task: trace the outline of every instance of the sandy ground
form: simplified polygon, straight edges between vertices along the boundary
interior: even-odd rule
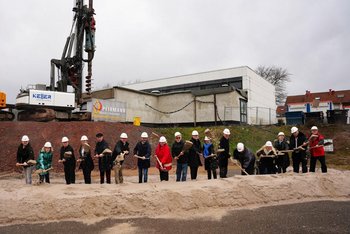
[[[94,223],[106,218],[125,218],[136,217],[184,219],[206,217],[213,219],[220,219],[229,211],[246,208],[256,208],[266,206],[323,200],[350,201],[350,171],[341,171],[330,169],[326,175],[318,172],[311,174],[296,174],[289,172],[285,174],[275,175],[242,176],[236,175],[225,179],[207,180],[205,175],[201,174],[197,181],[176,182],[173,173],[168,182],[159,182],[159,178],[156,172],[151,173],[148,184],[138,184],[136,175],[125,176],[125,183],[121,185],[111,184],[97,184],[97,178],[94,179],[94,184],[89,185],[81,184],[65,185],[62,176],[52,178],[52,183],[38,186],[32,185],[23,185],[24,181],[18,175],[14,178],[0,177],[0,225],[31,223],[47,221],[82,221],[86,223]]]

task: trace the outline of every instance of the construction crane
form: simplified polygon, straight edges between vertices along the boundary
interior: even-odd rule
[[[71,29],[66,41],[61,58],[51,60],[50,86],[37,84],[29,86],[25,89],[21,89],[16,99],[16,107],[19,111],[17,119],[21,121],[39,121],[62,120],[69,120],[73,119],[86,120],[90,119],[91,113],[84,111],[83,88],[83,72],[84,64],[87,63],[87,74],[85,78],[86,93],[88,97],[91,93],[92,69],[92,61],[94,57],[95,47],[95,22],[94,15],[93,0],[88,0],[88,5],[84,4],[84,0],[75,0],[73,8],[74,15]],[[68,91],[71,86],[74,92]],[[84,51],[86,54],[84,58]]]

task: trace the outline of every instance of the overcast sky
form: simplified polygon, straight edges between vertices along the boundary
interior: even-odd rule
[[[305,90],[318,91],[350,89],[350,0],[187,0],[94,0],[94,6],[96,13],[96,51],[93,66],[94,88],[100,88],[108,84],[117,85],[123,81],[148,80],[240,66],[248,66],[253,69],[260,65],[285,67],[291,74],[291,81],[287,86],[288,94],[304,94]],[[43,83],[49,84],[50,62],[51,58],[60,58],[66,38],[69,33],[71,25],[73,0],[33,0],[19,1],[0,0],[0,27],[1,31],[0,42],[1,61],[0,66],[0,89],[8,94],[8,102],[13,103],[20,88],[28,84]]]

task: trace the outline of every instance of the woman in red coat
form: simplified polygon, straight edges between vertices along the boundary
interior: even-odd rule
[[[169,179],[169,170],[171,170],[172,166],[172,158],[170,149],[164,136],[163,136],[159,138],[159,143],[155,151],[155,156],[157,160],[156,168],[158,168],[160,173],[160,180],[163,181],[163,180],[168,181]]]

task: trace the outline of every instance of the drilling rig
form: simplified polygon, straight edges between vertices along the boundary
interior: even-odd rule
[[[49,86],[40,84],[30,85],[25,89],[21,89],[16,99],[16,109],[20,110],[17,119],[20,121],[40,121],[63,120],[89,120],[91,114],[84,108],[83,91],[83,81],[84,65],[87,64],[87,71],[85,79],[86,94],[87,98],[91,94],[92,76],[92,63],[95,51],[95,22],[94,15],[93,0],[89,0],[87,5],[84,0],[74,0],[73,9],[74,14],[72,26],[64,47],[62,55],[60,59],[51,59],[50,82]]]

